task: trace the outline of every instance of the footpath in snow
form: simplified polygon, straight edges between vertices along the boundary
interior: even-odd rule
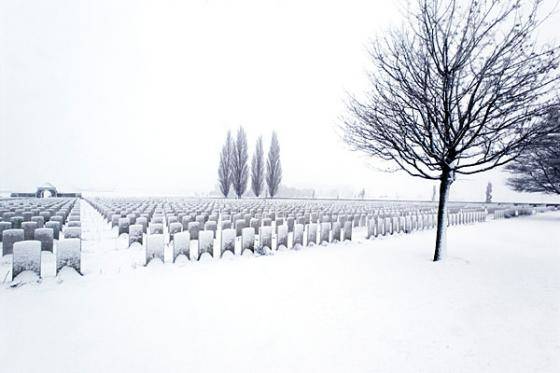
[[[29,284],[14,289],[4,285],[0,287],[0,368],[7,372],[138,372],[237,371],[260,372],[560,372],[560,212],[449,228],[449,259],[442,263],[432,263],[434,230],[368,241],[360,238],[355,242],[305,248],[300,251],[283,251],[268,257],[239,256],[221,259],[143,266],[143,251],[139,248],[125,249],[126,241],[117,238],[92,209],[83,208],[85,277],[66,272],[58,278],[48,276],[39,284]],[[53,258],[43,257],[43,273],[54,270]]]

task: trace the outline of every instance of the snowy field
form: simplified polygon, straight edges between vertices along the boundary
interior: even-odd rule
[[[82,208],[84,278],[65,268],[59,278],[54,277],[54,255],[43,252],[43,273],[47,274],[41,282],[13,288],[4,283],[0,288],[0,372],[197,372],[201,371],[292,372],[560,372],[560,212],[449,228],[449,259],[443,263],[432,263],[435,230],[366,241],[358,230],[352,243],[307,247],[300,251],[282,251],[267,257],[240,256],[172,264],[154,262],[143,268],[143,253],[138,245],[128,250],[125,238],[115,239],[115,235],[88,204]],[[5,258],[0,265],[2,279],[10,269]]]

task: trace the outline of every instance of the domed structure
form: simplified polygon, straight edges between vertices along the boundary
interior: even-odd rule
[[[46,183],[41,186],[37,187],[36,196],[37,198],[56,197],[58,195],[56,187],[49,183]]]

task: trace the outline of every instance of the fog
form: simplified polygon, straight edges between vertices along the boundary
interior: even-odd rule
[[[339,127],[348,91],[356,94],[366,88],[367,42],[391,23],[398,23],[403,3],[384,1],[238,1],[53,0],[1,1],[0,7],[0,191],[32,191],[38,185],[48,181],[65,191],[106,192],[128,194],[161,194],[204,195],[216,188],[218,155],[228,129],[246,128],[251,153],[257,136],[263,135],[266,153],[272,130],[278,132],[285,186],[316,189],[318,197],[337,191],[349,198],[364,187],[368,198],[431,198],[433,183],[402,174],[379,171],[388,166],[351,151],[341,140]],[[558,201],[556,197],[520,194],[507,189],[504,182],[506,175],[498,170],[470,177],[460,177],[454,186],[452,199],[483,200],[486,182],[493,182],[495,200]],[[556,37],[560,17],[556,12],[539,35],[543,41]],[[551,9],[556,1],[547,1],[544,8]]]

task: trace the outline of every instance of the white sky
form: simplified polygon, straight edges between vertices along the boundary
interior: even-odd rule
[[[67,192],[79,189],[133,193],[205,193],[215,187],[219,152],[227,130],[243,125],[248,133],[251,153],[258,135],[264,135],[266,150],[273,128],[278,132],[284,173],[283,184],[294,187],[316,187],[320,192],[338,188],[356,192],[364,187],[369,197],[430,198],[433,183],[403,175],[376,172],[377,163],[348,150],[336,132],[347,91],[360,92],[365,88],[368,63],[365,49],[369,40],[391,23],[401,22],[397,2],[381,1],[228,1],[202,0],[181,1],[111,0],[8,0],[0,3],[0,191],[30,191],[47,180]],[[495,200],[559,201],[559,198],[517,194],[504,187],[504,174],[495,171],[458,180],[453,186],[452,199],[482,200],[486,183],[493,181]],[[560,16],[556,13],[542,32],[544,40],[556,37]],[[544,1],[549,9],[556,1]]]

